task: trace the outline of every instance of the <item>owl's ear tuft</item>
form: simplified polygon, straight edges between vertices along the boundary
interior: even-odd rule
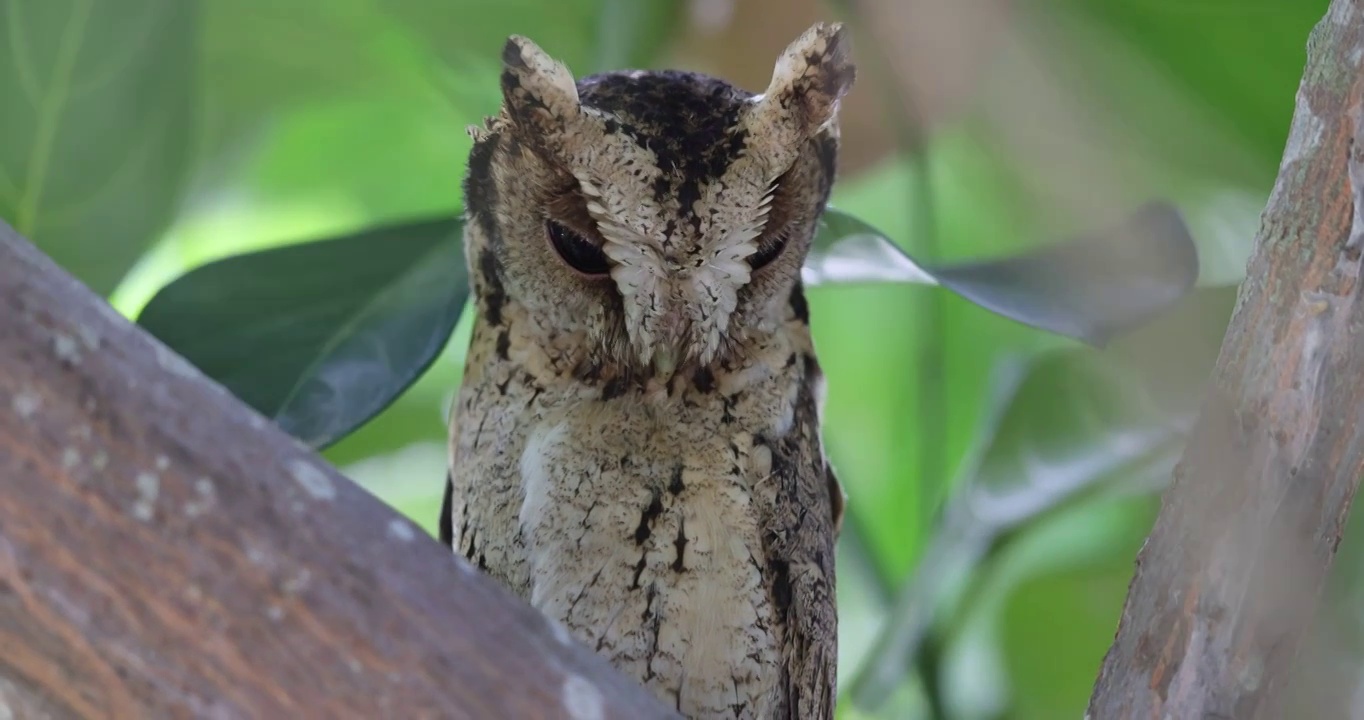
[[[566,65],[552,58],[534,43],[525,37],[514,35],[509,38],[504,46],[502,56],[504,68],[501,79],[502,92],[507,113],[517,125],[547,135],[562,131],[564,124],[578,114],[580,106],[575,80]]]
[[[836,117],[840,100],[851,88],[855,79],[855,67],[852,61],[848,34],[843,23],[817,23],[788,46],[776,62],[771,82],[759,101],[755,114],[780,135],[789,135],[791,140],[801,140],[810,138]]]

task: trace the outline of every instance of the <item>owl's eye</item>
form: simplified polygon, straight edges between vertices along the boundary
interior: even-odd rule
[[[546,222],[546,231],[551,244],[562,259],[572,268],[585,275],[596,276],[607,274],[610,269],[607,257],[601,249],[579,234],[552,220]]]
[[[750,266],[751,270],[755,271],[769,264],[779,257],[786,246],[788,233],[784,231],[762,239],[758,250],[746,260]]]
[[[788,243],[792,230],[791,184],[787,181],[791,171],[789,170],[776,179],[769,188],[768,193],[771,204],[764,231],[758,240],[758,248],[747,260],[751,270],[755,272],[770,264],[781,256]]]

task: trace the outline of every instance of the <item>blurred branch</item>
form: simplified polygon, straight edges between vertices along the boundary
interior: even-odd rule
[[[0,471],[6,485],[0,503],[0,708],[17,717],[595,717],[672,717],[642,689],[380,503],[124,318],[0,222]]]
[[[1141,553],[1114,644],[1107,654],[1090,702],[1088,717],[1107,719],[1162,717],[1254,719],[1281,716],[1282,692],[1313,620],[1364,466],[1364,424],[1357,422],[1364,402],[1364,297],[1359,290],[1364,231],[1364,106],[1364,14],[1358,0],[1335,0],[1309,40],[1307,63],[1277,183],[1263,216],[1255,251],[1197,423],[1152,532]]]

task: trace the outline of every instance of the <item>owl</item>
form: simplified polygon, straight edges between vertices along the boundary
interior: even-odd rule
[[[834,552],[845,498],[821,444],[824,380],[812,342],[800,272],[835,176],[838,107],[855,78],[846,33],[839,24],[818,24],[781,53],[766,91],[755,95],[709,75],[676,71],[623,71],[576,78],[528,39],[513,35],[504,46],[500,113],[475,129],[467,168],[465,248],[476,312],[463,380],[451,410],[449,472],[440,525],[440,539],[688,718],[833,718],[837,647]]]

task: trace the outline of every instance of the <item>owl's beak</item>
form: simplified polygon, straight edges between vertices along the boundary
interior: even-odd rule
[[[652,365],[655,377],[661,380],[667,380],[672,377],[676,369],[678,353],[676,348],[672,345],[667,343],[662,343],[653,350]]]
[[[650,361],[655,379],[667,382],[672,378],[680,361],[684,359],[686,349],[688,325],[685,314],[681,311],[674,309],[660,316],[652,347],[652,356]]]

